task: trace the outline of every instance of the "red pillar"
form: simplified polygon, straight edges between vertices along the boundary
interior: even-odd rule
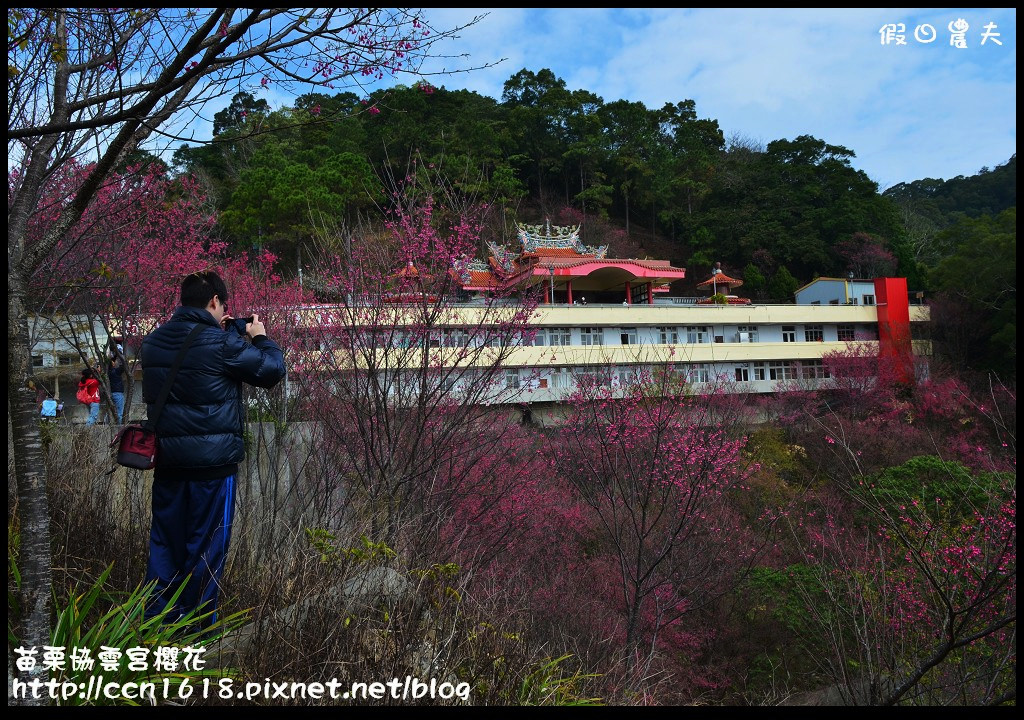
[[[653,287],[654,289],[653,282],[648,284],[648,305],[654,305],[653,298]]]
[[[879,353],[882,358],[894,358],[899,381],[910,383],[914,378],[912,348],[909,315],[909,305],[906,278],[874,278],[879,337]]]
[[[631,289],[631,285],[627,280],[625,290],[626,288],[626,300],[628,304],[632,304]]]
[[[544,292],[544,305],[551,304],[551,299],[549,296],[549,287],[545,285]]]
[[[572,288],[572,282],[569,278],[566,285],[567,291],[567,305],[573,305]]]

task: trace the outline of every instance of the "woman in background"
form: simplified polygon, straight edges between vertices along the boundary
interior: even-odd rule
[[[100,399],[99,390],[100,384],[93,369],[88,367],[82,370],[82,377],[78,386],[78,399],[89,407],[89,415],[86,425],[93,425],[97,422],[100,408]]]

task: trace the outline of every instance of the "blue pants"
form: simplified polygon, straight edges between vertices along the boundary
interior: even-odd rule
[[[113,424],[119,425],[124,421],[124,417],[125,394],[122,392],[111,392],[111,397],[116,409],[116,416]]]
[[[95,425],[99,417],[100,407],[100,403],[96,402],[97,403],[89,403],[89,414],[88,418],[86,422],[87,425]]]
[[[200,614],[213,611],[214,615],[203,622],[203,626],[215,623],[219,588],[229,544],[234,511],[235,475],[220,479],[187,481],[154,481],[152,496],[152,520],[149,558],[146,577],[147,582],[155,580],[156,584],[146,615],[147,619],[153,617],[166,607],[175,593],[188,578],[187,584],[166,618],[168,623],[193,610],[199,610]]]

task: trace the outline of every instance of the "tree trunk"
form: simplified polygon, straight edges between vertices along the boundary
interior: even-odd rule
[[[586,201],[584,196],[581,203],[582,209],[582,227],[587,228],[586,219]],[[581,195],[585,190],[585,182],[584,167],[581,162],[580,169],[580,177]]]
[[[17,488],[17,510],[15,520],[19,541],[17,557],[21,578],[19,597],[21,626],[17,628],[20,646],[38,648],[50,644],[51,550],[44,455],[34,393],[28,384],[30,366],[29,333],[25,301],[26,281],[15,272],[9,272],[8,384],[10,441],[13,446],[15,480]],[[19,673],[20,680],[42,679],[46,672],[38,661],[34,670]],[[25,704],[45,704],[45,699],[33,700],[30,696]]]
[[[625,205],[625,227],[626,237],[629,238],[630,234],[629,209],[629,196],[628,191],[624,193]]]
[[[643,596],[639,585],[634,585],[632,589],[632,596],[628,607],[625,646],[627,654],[626,663],[631,670],[637,666],[639,645],[639,626],[640,612]]]

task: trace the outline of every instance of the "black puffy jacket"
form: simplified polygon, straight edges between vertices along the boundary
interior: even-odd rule
[[[286,373],[282,351],[276,343],[262,335],[250,343],[234,332],[222,330],[206,309],[182,306],[178,308],[167,322],[145,338],[142,345],[143,396],[150,414],[185,338],[197,323],[209,326],[198,334],[187,352],[156,426],[159,442],[156,470],[157,479],[210,479],[234,474],[245,455],[243,438],[245,411],[242,402],[242,382],[269,389],[284,378]]]

